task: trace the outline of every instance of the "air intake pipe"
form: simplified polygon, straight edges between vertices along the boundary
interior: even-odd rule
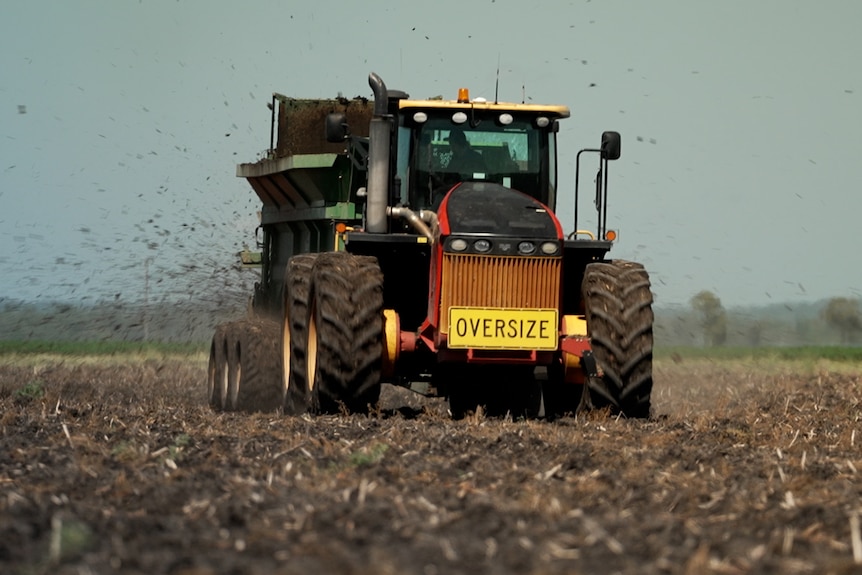
[[[369,76],[369,84],[373,92],[375,103],[369,130],[368,180],[365,216],[366,220],[365,227],[367,232],[374,233],[388,233],[387,209],[388,205],[388,191],[391,127],[388,111],[388,96],[387,89],[383,81],[376,73],[372,72]]]

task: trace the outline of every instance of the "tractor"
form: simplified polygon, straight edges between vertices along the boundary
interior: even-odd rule
[[[247,180],[262,203],[256,237],[259,252],[243,259],[261,266],[247,318],[217,326],[211,344],[208,372],[208,400],[215,410],[283,410],[286,414],[361,413],[378,408],[382,383],[401,386],[427,396],[447,398],[451,414],[457,419],[475,411],[518,417],[556,417],[598,408],[631,418],[649,417],[652,382],[653,320],[650,278],[641,264],[607,258],[617,233],[607,227],[608,164],[620,157],[620,134],[604,131],[599,147],[579,150],[575,160],[574,227],[567,234],[555,212],[559,197],[557,141],[559,122],[571,115],[567,106],[502,102],[470,97],[469,89],[459,88],[456,100],[433,99],[413,100],[404,92],[388,89],[377,73],[368,75],[373,98],[298,99],[272,94],[270,145],[257,162],[237,165],[237,175]],[[580,170],[584,153],[599,157],[594,193],[587,194],[595,210],[595,231],[578,229]]]

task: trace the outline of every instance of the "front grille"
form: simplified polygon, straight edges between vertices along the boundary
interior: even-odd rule
[[[448,334],[449,307],[456,306],[505,308],[534,308],[559,309],[561,272],[561,257],[528,257],[496,256],[444,253],[442,262],[441,303],[439,323],[441,332]]]

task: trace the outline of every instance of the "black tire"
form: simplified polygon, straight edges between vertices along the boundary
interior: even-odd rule
[[[284,282],[284,300],[283,305],[284,315],[281,326],[282,380],[285,395],[284,410],[286,414],[295,415],[307,412],[311,406],[311,387],[308,382],[306,357],[307,349],[307,334],[309,315],[309,303],[311,278],[313,266],[318,254],[302,254],[291,257],[285,269]]]
[[[319,255],[313,267],[308,334],[307,376],[311,382],[311,409],[316,412],[335,413],[345,410],[349,412],[365,412],[376,407],[379,400],[382,371],[383,333],[383,276],[375,257],[356,256],[343,252],[328,252]]]
[[[652,296],[648,274],[641,264],[619,260],[589,264],[585,270],[583,289],[587,327],[596,361],[603,374],[601,378],[587,378],[585,403],[587,407],[610,408],[611,412],[634,418],[645,418],[650,416],[650,399],[652,387],[653,327]]]
[[[215,329],[211,344],[207,376],[207,397],[210,407],[217,411],[224,410],[227,393],[227,357],[226,324],[219,324]]]
[[[383,368],[384,334],[385,327],[383,289],[384,277],[376,257],[364,256],[354,256],[356,268],[352,298],[354,310],[352,331],[354,335],[353,347],[355,371],[347,404],[350,410],[362,412],[377,408],[380,397]]]
[[[279,336],[280,326],[277,322],[266,319],[250,319],[242,323],[238,332],[238,345],[236,349],[237,360],[235,408],[240,411],[250,412],[267,411],[275,411],[283,407],[284,401],[284,388],[282,384],[281,369],[280,340]]]

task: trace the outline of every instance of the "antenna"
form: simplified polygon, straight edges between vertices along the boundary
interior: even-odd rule
[[[526,84],[522,83],[522,104],[524,104],[526,99],[525,92],[525,85]]]
[[[500,73],[500,55],[498,52],[498,60],[496,72],[495,95],[495,99],[493,103],[498,104],[499,83]]]

